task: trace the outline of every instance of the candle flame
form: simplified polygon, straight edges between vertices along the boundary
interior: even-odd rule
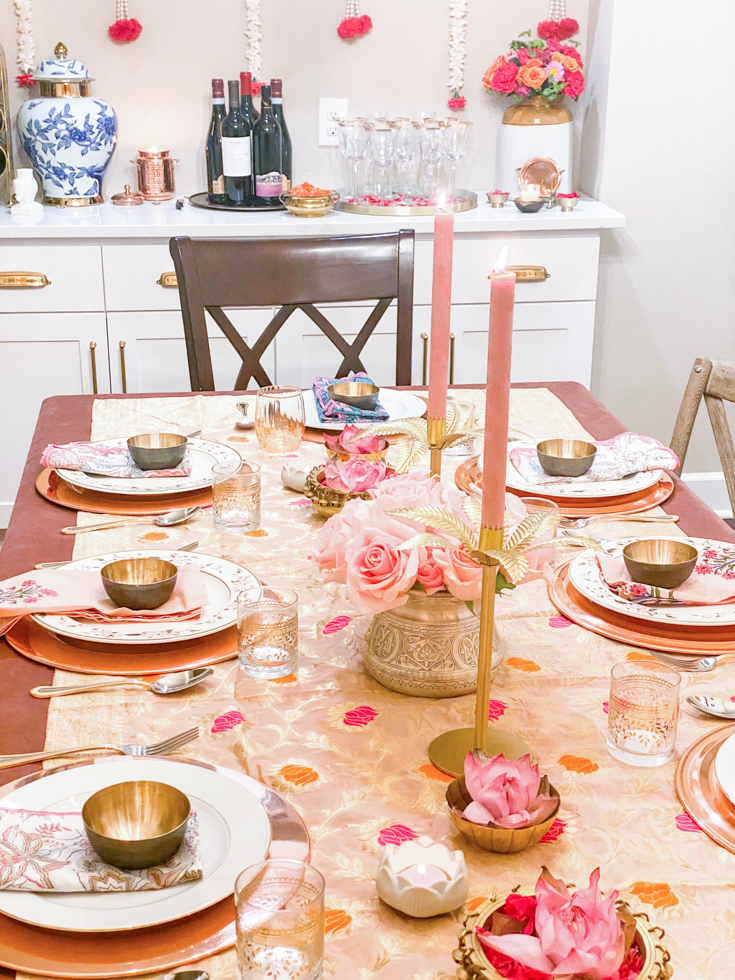
[[[506,244],[500,251],[495,265],[492,272],[505,272],[509,254],[509,248]]]
[[[426,864],[419,864],[417,867],[417,875],[422,877],[426,875],[427,869]]]
[[[446,207],[447,197],[446,193],[443,192],[438,195],[437,199],[436,206],[437,211],[442,212],[446,211]]]

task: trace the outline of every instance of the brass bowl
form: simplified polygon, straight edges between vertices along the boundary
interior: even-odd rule
[[[136,465],[142,470],[165,469],[172,469],[180,465],[185,455],[188,439],[184,436],[172,433],[149,433],[131,437],[127,441],[129,451]]]
[[[177,569],[175,565],[162,559],[150,557],[118,560],[104,566],[100,572],[104,588],[108,596],[116,605],[133,609],[155,609],[165,603],[171,596],[177,579]]]
[[[374,410],[378,403],[380,388],[376,385],[363,382],[345,381],[329,386],[327,390],[330,398],[334,401],[340,402],[355,408],[365,410]]]
[[[298,217],[322,217],[331,210],[339,199],[339,194],[332,192],[332,194],[313,197],[295,197],[288,193],[280,195],[280,199],[290,213]]]
[[[523,828],[515,829],[493,828],[483,826],[464,819],[455,812],[454,807],[462,811],[473,801],[466,788],[465,777],[461,776],[448,785],[446,792],[446,798],[451,818],[456,828],[463,836],[477,844],[481,849],[498,853],[517,853],[537,843],[550,828],[557,815],[560,805],[559,792],[549,784],[549,795],[557,797],[557,805],[550,817],[541,823]]]
[[[546,473],[553,476],[572,477],[578,477],[586,473],[592,465],[596,455],[597,449],[593,444],[584,441],[567,439],[552,439],[539,442],[536,448],[539,462]]]
[[[548,203],[548,197],[545,201],[543,198],[537,201],[526,201],[528,202],[521,201],[520,197],[516,197],[513,201],[520,212],[525,213],[536,213]]]
[[[179,790],[164,783],[149,781],[128,781],[107,787],[92,795],[82,807],[83,823],[92,847],[106,863],[125,869],[141,869],[164,863],[178,850],[184,838],[190,814],[190,800]]]
[[[328,518],[340,512],[347,501],[358,498],[366,500],[373,499],[369,491],[353,493],[343,492],[326,486],[320,479],[324,474],[325,466],[321,465],[312,469],[306,479],[304,494],[310,500],[315,510],[322,516]]]
[[[639,583],[665,589],[674,589],[683,584],[691,575],[699,557],[697,549],[684,541],[654,538],[638,540],[630,543],[623,548],[623,556],[626,567],[633,580]]]
[[[498,194],[489,192],[486,192],[487,199],[493,208],[502,208],[510,197],[508,192]]]

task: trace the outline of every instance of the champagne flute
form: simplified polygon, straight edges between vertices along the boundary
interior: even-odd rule
[[[372,161],[378,172],[377,196],[380,202],[384,200],[385,192],[386,173],[393,161],[397,134],[396,128],[388,125],[380,125],[373,126],[370,133],[370,146]]]
[[[444,131],[444,152],[450,162],[450,193],[456,197],[456,172],[457,166],[466,153],[472,126],[472,122],[467,120],[451,119]]]
[[[338,125],[338,139],[340,147],[348,163],[348,196],[354,201],[358,198],[358,175],[360,162],[365,159],[368,151],[369,135],[363,120],[354,118],[341,119]]]
[[[418,148],[418,134],[416,126],[406,119],[401,121],[401,125],[397,132],[395,148],[395,155],[398,163],[399,177],[399,193],[403,199],[409,199],[410,185],[410,166],[416,157]]]
[[[430,201],[435,194],[435,175],[441,162],[444,136],[444,129],[436,122],[424,124],[420,136],[420,143],[421,155],[424,166],[424,193]]]

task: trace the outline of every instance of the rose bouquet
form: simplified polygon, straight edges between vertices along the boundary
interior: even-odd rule
[[[554,878],[545,868],[539,878],[533,896],[510,894],[502,905],[475,931],[486,958],[500,976],[517,980],[552,980],[563,977],[567,980],[634,980],[643,969],[643,955],[636,942],[636,920],[625,904],[618,902],[618,891],[604,898],[598,888],[600,872],[599,867],[590,876],[589,887],[570,894],[564,882]]]
[[[483,86],[489,91],[512,96],[516,102],[531,96],[541,96],[550,102],[564,94],[575,100],[582,94],[585,85],[582,60],[575,43],[565,44],[579,29],[577,21],[571,18],[565,18],[560,21],[546,21],[538,24],[538,38],[532,38],[530,30],[521,33],[518,39],[511,42],[509,52],[497,57],[483,77]]]

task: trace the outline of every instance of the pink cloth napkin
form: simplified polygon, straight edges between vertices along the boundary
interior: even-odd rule
[[[133,610],[115,605],[104,591],[99,570],[92,569],[86,570],[66,568],[37,570],[0,582],[0,635],[6,633],[21,617],[35,613],[48,613],[63,614],[102,622],[117,621],[176,621],[197,618],[208,601],[203,576],[198,566],[189,564],[179,567],[176,584],[170,599],[158,608],[151,610]]]
[[[81,813],[61,813],[6,809],[0,810],[0,889],[40,892],[96,892],[154,890],[201,879],[203,872],[196,812],[191,812],[184,841],[177,852],[164,864],[141,870],[124,870],[108,865],[96,854],[86,835]]]
[[[545,473],[539,461],[535,447],[521,447],[510,450],[510,459],[515,468],[527,483],[538,485],[551,485],[618,480],[635,473],[659,469],[674,470],[680,465],[676,454],[657,440],[627,431],[609,440],[593,443],[597,448],[595,459],[587,474],[575,478],[551,476]]]
[[[630,601],[645,605],[702,605],[727,603],[735,601],[735,547],[728,548],[723,547],[703,550],[693,573],[687,581],[673,591],[633,582],[628,572],[623,559],[601,554],[596,556],[604,582],[613,592]]]
[[[192,467],[190,450],[188,446],[180,466],[172,469],[152,470],[142,470],[135,465],[126,445],[115,447],[99,447],[78,443],[61,445],[48,445],[44,451],[40,461],[42,466],[57,469],[79,470],[93,475],[120,478],[172,478],[190,475]]]

